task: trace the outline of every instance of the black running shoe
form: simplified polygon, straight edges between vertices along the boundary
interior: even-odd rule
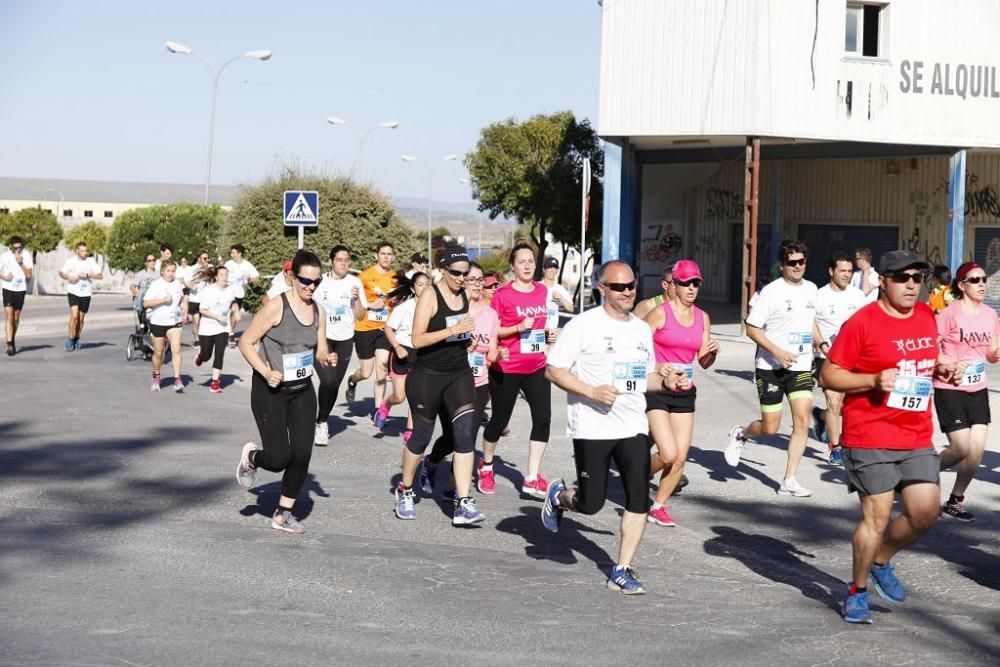
[[[356,387],[357,383],[350,378],[348,378],[348,384],[347,388],[345,392],[345,398],[347,402],[354,402],[356,395]]]

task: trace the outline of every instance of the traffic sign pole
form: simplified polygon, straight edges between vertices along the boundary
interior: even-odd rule
[[[304,226],[298,226],[298,249],[302,249],[304,245]]]

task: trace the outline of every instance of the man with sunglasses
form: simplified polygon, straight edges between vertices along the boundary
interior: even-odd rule
[[[779,269],[781,276],[762,288],[746,321],[748,337],[757,344],[755,380],[761,408],[761,416],[744,427],[736,426],[731,429],[724,459],[733,467],[739,466],[741,454],[748,440],[761,435],[773,436],[780,428],[783,397],[787,396],[791,409],[793,422],[783,480],[777,491],[780,496],[807,497],[813,493],[798,482],[795,476],[806,446],[812,403],[813,378],[812,374],[813,344],[820,337],[815,323],[817,286],[804,278],[808,249],[800,240],[783,240],[779,247]]]
[[[8,250],[0,255],[0,287],[2,287],[2,300],[5,313],[7,347],[6,352],[8,356],[12,356],[16,353],[15,339],[25,298],[27,282],[32,277],[33,265],[30,251],[25,249],[23,239],[18,236],[12,236],[8,243]]]
[[[906,594],[889,561],[897,552],[918,540],[935,522],[939,513],[939,459],[932,444],[933,427],[930,412],[933,380],[952,383],[962,382],[955,363],[938,360],[938,328],[931,308],[918,301],[924,273],[931,267],[909,251],[899,250],[883,254],[879,265],[881,297],[846,321],[828,353],[821,377],[823,386],[844,393],[842,447],[849,492],[858,491],[863,516],[853,535],[853,581],[841,609],[844,620],[853,623],[873,623],[866,590],[870,579],[882,597],[893,604],[905,601]],[[890,522],[896,491],[901,495],[903,512]]]

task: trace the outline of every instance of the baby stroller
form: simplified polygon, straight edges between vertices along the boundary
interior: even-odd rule
[[[147,361],[152,360],[153,350],[146,310],[142,305],[145,289],[136,299],[133,308],[136,317],[135,330],[129,337],[126,347],[126,361],[132,361],[140,356]]]

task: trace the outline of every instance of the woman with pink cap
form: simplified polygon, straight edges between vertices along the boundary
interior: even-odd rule
[[[651,435],[656,442],[657,453],[652,456],[651,473],[662,472],[655,500],[647,518],[649,522],[665,526],[675,525],[665,505],[667,499],[675,489],[681,477],[692,438],[696,396],[696,389],[693,377],[695,360],[705,369],[714,363],[720,346],[710,337],[710,321],[708,315],[694,305],[703,280],[698,266],[694,261],[685,259],[675,263],[673,270],[673,296],[651,311],[644,319],[652,330],[656,364],[669,363],[675,370],[683,370],[688,376],[687,388],[679,390],[646,394],[646,410]]]

